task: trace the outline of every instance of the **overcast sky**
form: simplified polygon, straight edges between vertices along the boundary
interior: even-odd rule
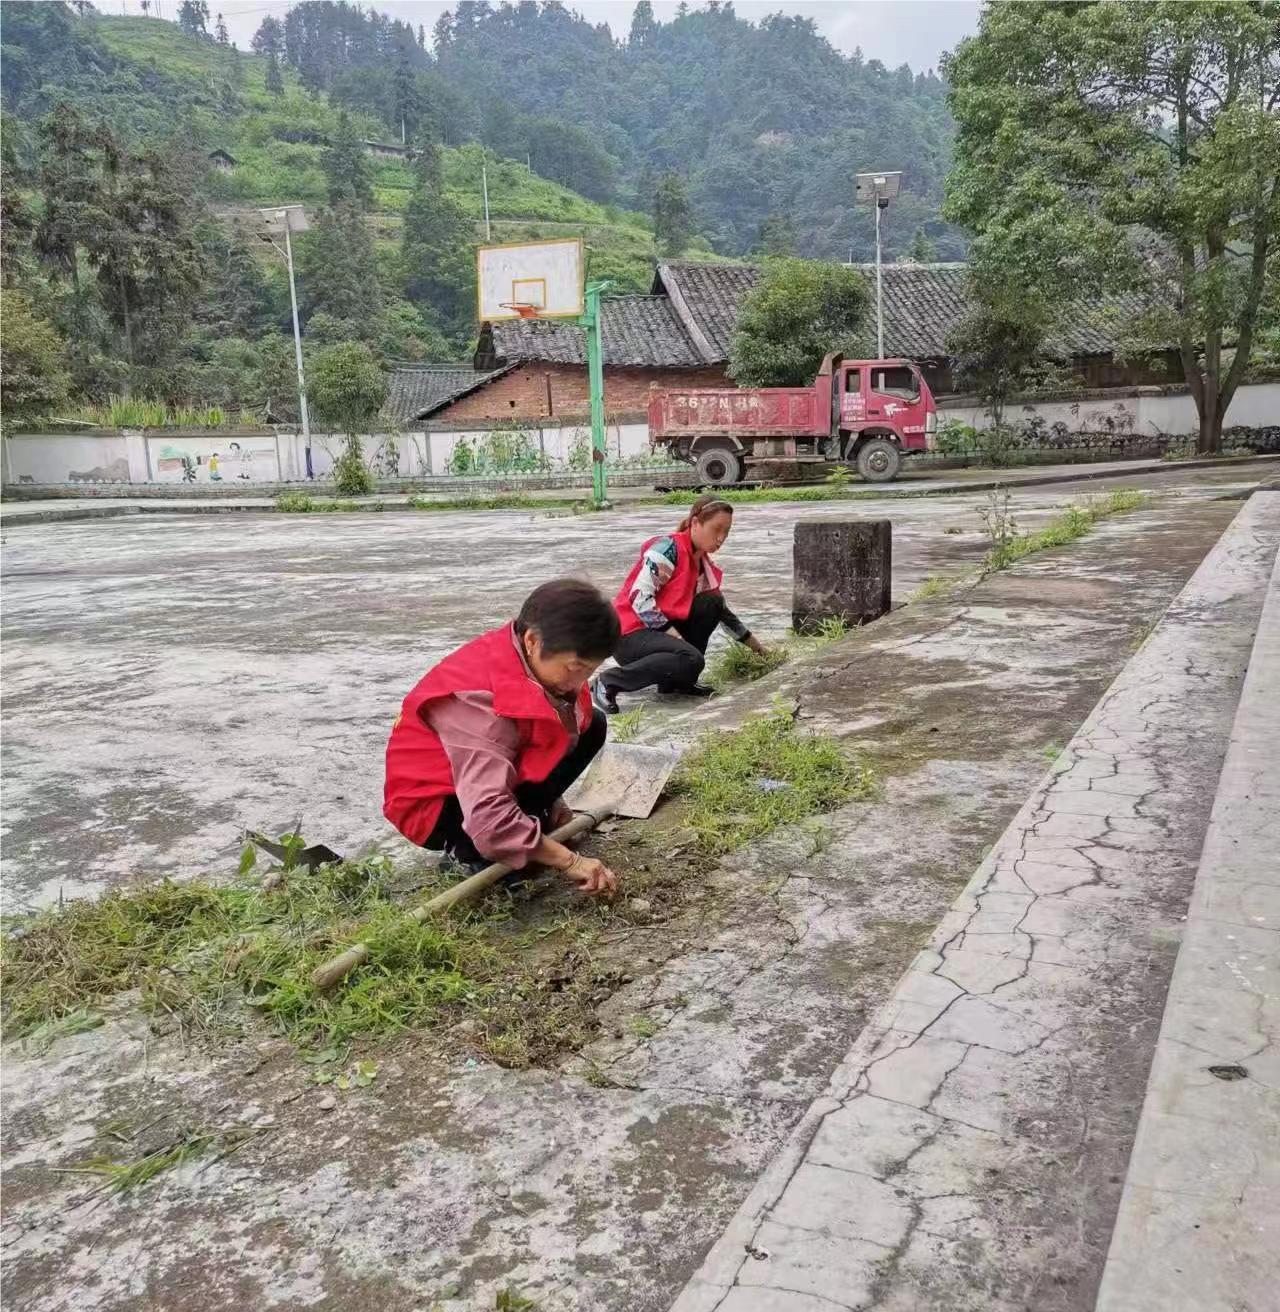
[[[752,22],[778,11],[810,17],[836,47],[848,53],[860,46],[866,58],[877,58],[891,68],[907,62],[915,71],[936,67],[940,55],[978,27],[979,0],[735,0],[735,12]],[[209,0],[211,15],[222,11],[233,41],[245,50],[266,13],[283,16],[292,5],[286,0]],[[629,0],[567,0],[567,5],[592,23],[607,22],[616,36],[626,36],[634,6]],[[429,34],[439,14],[452,6],[447,0],[395,0],[367,6],[414,24],[424,24]],[[96,0],[103,13],[140,13],[139,0]],[[175,18],[181,0],[152,0],[152,13]],[[678,0],[654,0],[655,15],[665,22],[675,15]]]

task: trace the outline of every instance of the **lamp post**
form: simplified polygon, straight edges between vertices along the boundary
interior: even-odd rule
[[[890,200],[899,194],[901,171],[884,171],[876,173],[864,173],[856,175],[855,201],[861,203],[872,203],[875,207],[876,263],[877,343],[878,358],[885,359],[882,282],[881,231],[881,211],[887,208]]]
[[[300,416],[303,433],[306,477],[310,479],[314,477],[306,390],[291,242],[291,233],[307,231],[310,227],[301,204],[258,210],[262,220],[261,238],[273,246],[285,259],[288,271],[295,350]],[[283,248],[275,239],[277,235],[282,235],[284,240]]]

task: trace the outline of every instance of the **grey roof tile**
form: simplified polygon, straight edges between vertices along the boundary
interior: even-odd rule
[[[921,359],[945,359],[947,334],[968,309],[965,263],[903,264],[884,264],[882,271],[885,317],[885,346],[887,355]],[[732,333],[741,302],[756,283],[759,266],[705,263],[700,261],[668,261],[658,266],[654,289],[658,292],[674,283],[694,319],[721,359],[728,359]],[[1126,326],[1147,308],[1140,297],[1122,295],[1078,303],[1067,309],[1049,342],[1049,353],[1060,358],[1117,351]],[[856,265],[874,287],[875,265]]]
[[[698,367],[704,361],[678,319],[668,297],[662,295],[604,297],[601,324],[604,365],[618,367]],[[585,331],[568,320],[514,320],[493,324],[494,347],[497,357],[511,364],[528,361],[585,364]]]
[[[396,366],[390,375],[387,398],[382,410],[382,416],[398,425],[424,418],[508,371],[506,367],[486,372],[476,370],[469,364],[429,364],[407,363]]]

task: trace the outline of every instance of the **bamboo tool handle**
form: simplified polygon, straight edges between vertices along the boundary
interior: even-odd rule
[[[512,868],[502,863],[495,863],[410,911],[408,917],[420,923],[436,912],[445,910],[462,901],[470,900],[511,872]],[[311,982],[316,991],[324,992],[333,987],[354,969],[369,960],[368,944],[360,943],[325,962],[312,973]],[[613,807],[608,807],[578,815],[571,821],[551,832],[549,838],[565,843],[586,833],[613,815]]]

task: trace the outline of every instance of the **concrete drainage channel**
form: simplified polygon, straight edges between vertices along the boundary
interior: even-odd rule
[[[1273,1241],[1280,1215],[1276,1049],[1276,928],[1280,923],[1276,774],[1280,691],[1280,496],[1266,492],[1251,499],[1022,808],[681,1294],[671,1312],[816,1312],[825,1308],[1074,1312],[1095,1306],[1170,974],[1179,961],[1099,1308],[1111,1312],[1264,1308],[1280,1283]],[[1227,755],[1181,957],[1177,948],[1208,817],[1207,780]]]

